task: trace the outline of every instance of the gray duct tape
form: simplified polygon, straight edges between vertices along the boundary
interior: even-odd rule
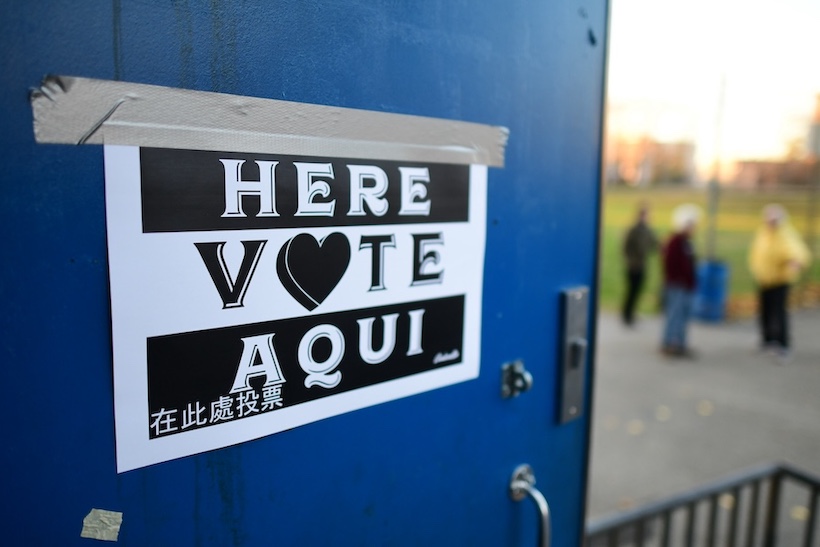
[[[326,106],[113,81],[50,75],[31,94],[35,139],[40,143],[136,145],[150,147],[392,160],[398,160],[503,166],[508,132],[506,128],[465,122]]]
[[[92,509],[88,515],[83,520],[83,527],[81,531],[81,537],[95,539],[105,541],[117,541],[120,529],[122,524],[123,514],[120,512],[97,509]]]

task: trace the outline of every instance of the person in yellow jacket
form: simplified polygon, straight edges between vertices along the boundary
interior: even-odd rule
[[[762,340],[762,349],[771,350],[783,358],[789,357],[790,345],[787,308],[789,288],[798,278],[802,270],[809,265],[810,254],[808,249],[794,229],[787,223],[787,214],[784,208],[777,204],[769,204],[763,210],[764,223],[758,229],[749,252],[749,266],[759,291],[759,317]]]

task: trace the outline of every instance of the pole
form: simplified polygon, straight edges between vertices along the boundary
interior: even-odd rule
[[[816,287],[815,272],[817,268],[816,263],[818,262],[816,245],[816,223],[818,204],[818,194],[820,194],[820,155],[814,160],[813,171],[809,185],[810,185],[809,196],[806,213],[807,218],[806,223],[806,244],[811,253],[811,258],[802,285],[802,289],[800,293],[802,305],[812,305],[820,295]]]
[[[726,76],[724,72],[721,77],[718,100],[718,104],[716,116],[715,135],[715,154],[711,178],[709,182],[708,189],[707,227],[706,252],[709,261],[714,261],[715,259],[717,213],[718,209],[720,194],[720,189],[719,185],[721,164],[721,149],[722,129],[726,82]]]
[[[816,98],[815,110],[809,132],[809,157],[813,164],[809,184],[809,192],[807,208],[806,237],[806,242],[812,257],[802,284],[801,299],[804,304],[814,304],[820,297],[820,292],[816,286],[820,283],[816,278],[817,262],[816,221],[818,210],[818,194],[820,194],[820,93]]]

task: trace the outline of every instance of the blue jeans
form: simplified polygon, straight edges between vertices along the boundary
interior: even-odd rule
[[[666,319],[663,335],[663,345],[666,347],[687,348],[687,327],[692,311],[692,304],[694,297],[694,292],[682,287],[674,285],[668,285],[665,287],[664,304]]]

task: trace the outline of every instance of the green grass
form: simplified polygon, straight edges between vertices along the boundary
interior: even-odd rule
[[[729,316],[744,316],[753,312],[755,287],[747,266],[747,251],[761,218],[761,210],[768,203],[777,202],[785,206],[789,212],[793,225],[806,238],[811,199],[808,190],[786,190],[774,192],[747,192],[722,189],[719,196],[714,243],[714,258],[728,264],[730,272],[729,295]],[[647,203],[650,208],[649,222],[662,242],[671,232],[671,218],[674,208],[683,203],[695,203],[701,206],[706,214],[708,195],[706,189],[637,189],[617,187],[604,190],[604,211],[601,252],[600,303],[603,308],[612,310],[619,309],[625,285],[623,260],[621,253],[622,238],[634,219],[639,203]],[[647,282],[638,310],[645,313],[657,313],[661,278],[658,256],[654,254],[648,265]],[[820,268],[815,265],[804,276],[795,295],[806,301],[816,299],[816,291],[806,288],[820,286]],[[694,239],[697,256],[702,260],[706,258],[708,222],[704,215]],[[820,249],[817,237],[812,255],[818,257]],[[820,237],[820,218],[815,223],[815,231]]]

